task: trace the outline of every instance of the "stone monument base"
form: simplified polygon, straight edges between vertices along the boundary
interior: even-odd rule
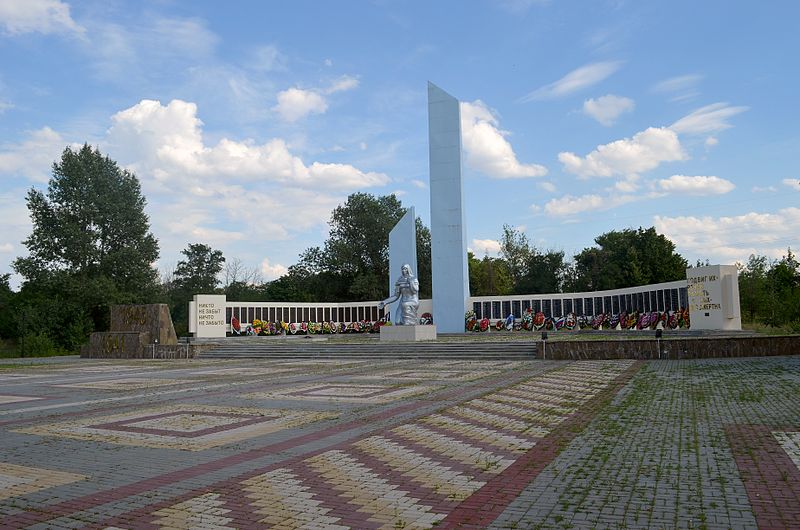
[[[390,325],[380,327],[380,341],[409,342],[431,340],[435,340],[437,337],[436,325]]]

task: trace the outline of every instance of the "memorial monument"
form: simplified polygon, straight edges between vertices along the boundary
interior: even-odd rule
[[[414,206],[408,208],[403,216],[391,230],[389,234],[389,260],[388,291],[390,295],[396,291],[394,283],[396,276],[405,264],[409,264],[412,270],[419,270],[416,249],[416,218]],[[399,303],[388,303],[384,309],[392,316],[401,312]]]
[[[401,275],[395,283],[393,295],[379,303],[379,308],[383,309],[386,305],[399,300],[399,307],[394,321],[395,325],[401,325],[410,326],[419,324],[418,314],[419,302],[419,280],[413,275],[410,264],[404,264],[401,268]]]
[[[437,335],[436,326],[429,324],[420,326],[418,317],[419,301],[419,280],[414,276],[410,265],[406,263],[401,266],[401,273],[394,285],[394,294],[379,303],[379,308],[383,308],[388,304],[399,301],[398,310],[395,315],[394,325],[384,325],[380,327],[380,341],[408,341],[435,340]]]
[[[469,280],[467,260],[466,231],[464,216],[463,186],[461,170],[461,130],[459,101],[429,81],[428,87],[430,192],[431,222],[432,292],[433,316],[439,330],[448,333],[464,333],[464,315],[469,295]]]

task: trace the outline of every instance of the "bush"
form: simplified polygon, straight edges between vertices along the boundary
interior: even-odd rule
[[[55,344],[51,338],[42,332],[34,334],[27,334],[20,339],[18,345],[18,351],[20,356],[27,357],[38,357],[59,355],[63,353]]]

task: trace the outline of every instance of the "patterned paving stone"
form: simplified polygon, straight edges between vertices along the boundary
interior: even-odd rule
[[[190,380],[162,379],[137,377],[129,377],[127,378],[63,384],[52,385],[63,388],[73,388],[120,391],[136,390],[190,383]]]
[[[433,387],[422,385],[404,386],[400,387],[391,385],[327,383],[301,386],[267,392],[256,392],[244,394],[240,397],[247,399],[284,399],[322,401],[331,401],[372,404],[379,403],[384,403],[432,391]]]
[[[800,358],[791,358],[634,362],[337,361],[89,362],[74,360],[50,369],[0,370],[4,397],[27,397],[29,401],[0,401],[0,528],[336,528],[792,528],[800,518]]]
[[[312,422],[335,417],[336,413],[314,412],[274,409],[237,408],[201,405],[171,405],[157,408],[133,411],[115,415],[83,418],[76,420],[16,430],[17,433],[71,438],[92,441],[157,448],[179,449],[197,451],[256,437],[295,427]]]
[[[69,473],[46,469],[23,466],[5,463],[0,463],[0,499],[22,496],[31,493],[61,485],[83,480],[88,477],[79,474]]]
[[[33,396],[9,395],[0,395],[0,405],[28,402],[44,399],[43,397]]]

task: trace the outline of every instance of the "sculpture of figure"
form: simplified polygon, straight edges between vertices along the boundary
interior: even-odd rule
[[[417,315],[419,304],[419,280],[413,275],[410,264],[404,264],[401,269],[401,275],[395,283],[395,291],[394,295],[379,303],[379,309],[399,299],[400,301],[398,313],[395,318],[395,324],[400,325],[414,325],[418,324],[418,319]]]

